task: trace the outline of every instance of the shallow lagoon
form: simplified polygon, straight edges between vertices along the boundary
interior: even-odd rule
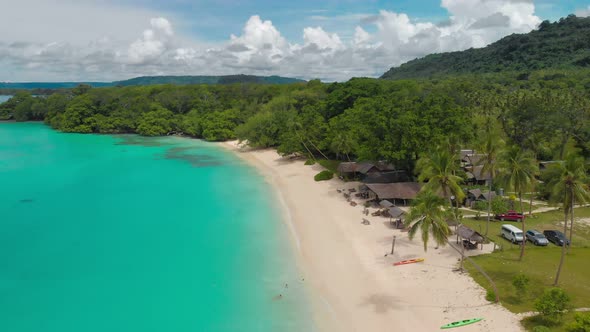
[[[0,123],[0,211],[0,330],[13,332],[30,331],[304,331],[313,330],[304,287],[293,261],[286,228],[281,221],[271,191],[257,172],[228,152],[214,145],[188,139],[68,134],[58,133],[39,123]]]

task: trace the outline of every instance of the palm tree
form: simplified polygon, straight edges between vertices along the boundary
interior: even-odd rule
[[[488,200],[487,217],[485,235],[487,236],[489,231],[490,215],[491,215],[492,189],[493,181],[497,174],[498,169],[497,164],[498,166],[497,160],[500,153],[501,153],[504,142],[490,132],[488,132],[487,136],[480,149],[480,150],[483,155],[478,164],[482,167],[481,174],[489,174],[489,191]]]
[[[568,213],[570,214],[570,246],[572,246],[574,222],[574,206],[576,202],[583,203],[590,200],[590,194],[586,182],[588,179],[586,172],[586,166],[583,158],[574,153],[567,154],[566,161],[553,165],[547,172],[549,172],[548,176],[553,179],[548,184],[551,189],[552,187],[551,196],[553,200],[562,200],[564,212],[564,235],[567,235]],[[557,286],[564,261],[567,245],[563,244],[562,252],[554,283]]]
[[[427,245],[431,234],[436,244],[444,246],[448,241],[448,237],[452,234],[447,222],[452,217],[450,210],[444,209],[445,199],[440,197],[431,191],[421,191],[413,202],[409,213],[405,219],[404,225],[410,228],[408,234],[411,241],[419,230],[420,231],[424,247],[424,251],[427,252]]]
[[[335,152],[338,159],[342,153],[346,157],[349,162],[350,160],[349,154],[353,152],[355,148],[356,144],[349,134],[340,132],[335,135],[330,146],[331,151]]]
[[[461,177],[454,175],[459,168],[456,155],[444,148],[439,147],[428,155],[419,159],[417,163],[416,169],[419,173],[419,181],[423,181],[428,180],[427,184],[423,187],[422,191],[430,191],[442,194],[452,204],[451,196],[455,196],[456,202],[461,202],[465,195],[459,184],[464,180]]]
[[[535,179],[535,176],[538,172],[538,164],[531,152],[523,150],[517,146],[513,146],[500,154],[499,163],[499,168],[500,178],[507,188],[517,193],[520,205],[520,212],[523,213],[522,198],[522,194],[533,187]],[[523,259],[526,240],[521,242],[521,251],[519,260]],[[523,235],[526,231],[525,222],[525,217],[522,220],[522,225]]]

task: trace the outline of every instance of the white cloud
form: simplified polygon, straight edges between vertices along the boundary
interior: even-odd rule
[[[142,38],[134,42],[129,46],[128,53],[128,61],[132,64],[140,64],[149,61],[155,61],[167,51],[170,45],[170,41],[174,34],[170,23],[166,18],[159,17],[150,19],[151,29],[144,30]]]
[[[365,45],[371,41],[371,35],[361,27],[360,26],[356,26],[355,28],[355,32],[353,40],[353,43],[355,47],[361,47]]]
[[[581,17],[590,17],[590,6],[586,7],[588,8],[577,10],[575,13],[576,16]]]
[[[391,67],[430,53],[461,50],[473,47],[482,47],[508,34],[528,32],[542,22],[534,13],[534,4],[527,0],[441,0],[441,5],[449,11],[449,20],[444,24],[416,21],[404,13],[381,11],[374,16],[360,15],[354,16],[366,29],[358,25],[348,38],[343,39],[342,34],[327,30],[325,26],[306,27],[302,32],[302,43],[289,43],[270,20],[263,20],[257,15],[250,17],[240,35],[231,35],[227,41],[207,46],[188,41],[175,33],[172,20],[156,15],[143,19],[143,28],[132,28],[136,33],[132,36],[111,34],[91,33],[84,44],[72,42],[39,42],[24,36],[0,37],[0,77],[37,77],[43,75],[51,79],[100,80],[114,80],[140,75],[173,74],[235,74],[240,73],[266,75],[272,74],[329,80],[345,80],[353,76],[378,76]]]
[[[308,47],[314,45],[321,50],[335,51],[344,48],[344,46],[338,35],[334,33],[328,33],[324,31],[322,27],[306,27],[303,33],[304,47]]]

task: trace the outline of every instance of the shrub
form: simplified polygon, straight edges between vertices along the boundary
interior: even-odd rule
[[[311,159],[307,159],[305,163],[305,165],[313,165],[317,162],[315,160]]]
[[[325,170],[315,175],[314,180],[317,181],[324,181],[332,179],[334,174],[333,172]]]
[[[492,290],[487,290],[485,299],[490,302],[495,302],[496,300],[496,296],[494,291]]]
[[[513,279],[512,283],[518,293],[525,293],[527,290],[530,280],[526,275],[522,274],[517,274]]]
[[[586,314],[576,313],[575,317],[575,321],[567,326],[565,331],[572,332],[590,332],[590,314]]]
[[[487,207],[488,205],[486,201],[476,201],[474,204],[473,208],[476,210],[482,211],[486,210],[487,212]]]
[[[492,199],[492,203],[491,208],[493,214],[497,214],[504,213],[508,210],[508,205],[504,199],[500,196],[497,196]]]
[[[534,332],[549,332],[551,331],[548,327],[544,326],[540,325],[542,326],[536,326],[531,330]]]
[[[545,290],[544,294],[535,302],[535,309],[546,319],[553,322],[560,322],[562,317],[564,313],[568,308],[570,299],[568,295],[560,288],[552,288]]]

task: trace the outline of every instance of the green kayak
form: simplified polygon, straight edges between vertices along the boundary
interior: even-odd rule
[[[475,323],[480,321],[484,319],[482,318],[474,318],[472,319],[464,320],[450,323],[441,327],[441,329],[447,329],[452,328],[459,327]]]

